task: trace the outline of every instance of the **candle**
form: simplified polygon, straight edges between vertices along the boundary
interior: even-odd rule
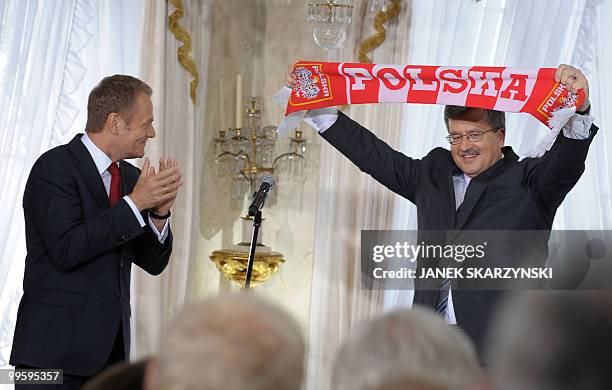
[[[238,73],[236,81],[236,128],[242,128],[242,121],[243,117],[242,112],[242,75]]]
[[[225,114],[225,98],[224,85],[224,81],[221,77],[218,81],[218,100],[219,122],[219,130],[226,130],[227,124]]]

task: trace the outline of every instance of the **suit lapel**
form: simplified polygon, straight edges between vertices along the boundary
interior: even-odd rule
[[[94,199],[101,209],[106,209],[110,207],[109,198],[99,173],[93,159],[80,139],[83,134],[78,134],[68,143],[68,148],[71,155],[76,160],[76,167],[92,194]]]
[[[127,165],[128,163],[122,160],[121,160],[119,164],[121,175],[121,186],[122,196],[127,195],[131,193],[137,181],[138,177],[132,174],[132,170],[128,169]]]
[[[435,171],[435,182],[439,184],[440,197],[442,209],[446,219],[449,228],[453,228],[455,225],[455,201],[452,172],[440,169]]]
[[[502,150],[504,154],[504,157],[491,167],[471,180],[466,191],[464,199],[459,211],[456,215],[456,230],[461,230],[468,220],[488,184],[494,179],[502,174],[514,164],[518,160],[518,156],[512,151],[511,147],[504,147]]]
[[[475,179],[471,180],[466,191],[463,203],[460,205],[460,209],[456,214],[456,229],[459,230],[464,226],[468,218],[472,213],[482,194],[482,193],[490,181],[491,177],[487,180],[476,180],[484,174],[479,174]]]

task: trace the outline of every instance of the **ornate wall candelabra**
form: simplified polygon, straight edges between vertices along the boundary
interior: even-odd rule
[[[263,105],[261,99],[251,96],[243,106],[243,116],[237,119],[237,126],[226,131],[221,129],[214,141],[214,152],[215,178],[219,187],[231,186],[231,198],[235,201],[242,201],[247,196],[252,196],[263,175],[274,175],[277,186],[270,196],[275,196],[284,181],[288,178],[303,184],[308,175],[307,164],[309,160],[309,145],[301,130],[295,130],[293,136],[287,139],[277,137],[277,127],[271,125],[261,127]],[[241,287],[244,283],[252,229],[251,218],[245,215],[242,219],[242,241],[228,249],[214,251],[210,257],[220,271],[227,279]],[[284,262],[283,255],[262,244],[259,234],[256,252],[251,286],[262,283],[278,270],[280,264]]]
[[[260,98],[250,97],[244,111],[244,127],[229,129],[229,133],[224,130],[219,131],[218,137],[214,139],[215,149],[215,177],[219,180],[225,180],[231,177],[231,197],[235,200],[243,199],[246,194],[252,195],[255,191],[256,186],[264,175],[273,175],[278,183],[278,176],[288,176],[302,183],[307,177],[306,165],[308,158],[309,146],[301,130],[297,129],[289,140],[288,145],[277,145],[277,127],[272,125],[261,127],[262,102]],[[280,153],[275,155],[276,149],[283,149]]]

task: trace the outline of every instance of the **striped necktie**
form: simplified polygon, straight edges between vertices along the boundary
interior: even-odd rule
[[[445,316],[448,305],[448,301],[451,284],[450,279],[445,278],[439,291],[438,297],[435,308],[436,312],[443,316]]]
[[[435,311],[441,315],[441,316],[446,317],[446,313],[448,306],[448,301],[450,293],[451,283],[450,279],[445,278],[439,291],[437,302],[436,301]],[[462,203],[456,208],[456,215],[458,215],[461,209]],[[463,193],[465,193],[465,188],[466,187],[462,188]]]

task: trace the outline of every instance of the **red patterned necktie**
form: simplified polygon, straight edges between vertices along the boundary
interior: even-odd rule
[[[115,163],[111,163],[107,170],[111,175],[111,181],[109,194],[109,198],[111,207],[117,203],[121,198],[121,176],[119,166]]]

